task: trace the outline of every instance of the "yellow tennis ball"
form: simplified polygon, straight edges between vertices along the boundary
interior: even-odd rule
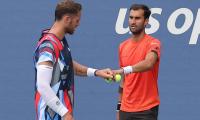
[[[121,76],[120,74],[116,74],[115,76],[115,80],[116,82],[120,82],[122,77]]]

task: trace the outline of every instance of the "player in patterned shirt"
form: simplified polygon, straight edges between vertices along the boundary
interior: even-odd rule
[[[36,84],[35,91],[35,105],[37,117],[37,120],[74,120],[73,114],[74,92],[74,75],[87,76],[98,76],[104,78],[113,78],[113,72],[109,68],[100,70],[84,66],[73,60],[72,59],[70,50],[66,39],[65,38],[65,34],[73,34],[76,27],[78,27],[81,15],[81,5],[71,0],[62,0],[57,6],[55,12],[55,21],[51,29],[43,31],[41,38],[39,41],[34,55],[36,79],[35,84]]]

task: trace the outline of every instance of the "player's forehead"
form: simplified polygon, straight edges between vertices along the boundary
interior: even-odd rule
[[[135,10],[130,10],[130,12],[129,16],[136,17],[144,17],[144,10],[142,9],[139,9]]]

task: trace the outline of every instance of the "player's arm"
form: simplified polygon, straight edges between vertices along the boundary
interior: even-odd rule
[[[121,110],[120,109],[122,97],[123,91],[123,85],[124,79],[122,79],[119,86],[118,91],[119,94],[118,101],[117,111]]]
[[[119,95],[118,98],[118,102],[116,108],[116,120],[119,120],[119,113],[121,105],[121,103],[123,92],[123,87],[124,79],[122,79],[119,86],[118,91]]]
[[[88,67],[85,66],[80,64],[77,62],[73,60],[73,64],[74,70],[76,75],[83,76],[87,76],[87,73]]]
[[[53,63],[49,61],[43,61],[45,62],[41,62],[37,64],[37,87],[38,91],[47,105],[53,110],[61,116],[64,117],[64,116],[66,117],[70,117],[71,115],[72,114],[68,112],[68,110],[62,103],[56,95],[54,91],[52,89],[50,85],[52,77],[53,69]]]
[[[131,66],[132,65],[124,67],[118,70],[116,70],[116,73],[120,73],[123,74],[121,73],[127,74],[131,73],[144,72],[149,70],[153,68],[154,65],[158,59],[158,56],[156,52],[152,51],[150,52],[146,55],[145,59],[137,63],[136,64]]]
[[[148,53],[143,61],[140,62],[132,66],[131,66],[133,70],[134,68],[134,72],[142,72],[147,71],[153,68],[154,65],[158,59],[158,58],[157,54],[153,51],[149,53]]]
[[[147,51],[146,51],[147,53],[144,59],[144,60],[141,61],[137,63],[132,65],[124,66],[120,69],[117,70],[117,73],[126,74],[132,73],[143,72],[147,71],[151,69],[152,69],[155,64],[160,58],[160,54],[161,44],[159,40],[155,40],[151,42],[145,47],[147,47]],[[119,50],[119,54],[122,49],[121,47]],[[120,57],[119,59],[121,60]]]
[[[74,70],[76,75],[83,76],[96,76],[104,78],[113,78],[113,71],[112,73],[111,69],[108,68],[99,70],[99,69],[90,68],[80,64],[77,62],[73,60],[73,64]]]
[[[50,85],[51,83],[53,71],[53,65],[55,62],[56,61],[54,53],[54,49],[52,44],[48,42],[43,42],[45,43],[41,44],[38,50],[39,56],[38,60],[36,64],[37,74],[37,84],[36,82],[37,89],[41,96],[45,102],[50,108],[61,116],[70,116],[70,114],[68,111],[68,110],[62,103],[56,95],[56,94],[53,90]]]

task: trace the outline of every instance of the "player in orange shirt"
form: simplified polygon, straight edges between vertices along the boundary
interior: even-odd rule
[[[151,12],[147,6],[142,4],[134,4],[130,7],[129,22],[129,28],[133,35],[129,38],[120,44],[119,49],[119,57],[120,69],[114,71],[115,73],[119,73],[124,75],[123,83],[120,85],[119,90],[120,95],[119,96],[119,101],[117,109],[117,120],[157,120],[158,114],[158,109],[160,102],[158,90],[158,75],[160,59],[160,41],[145,33],[145,28],[148,23],[149,17]]]

